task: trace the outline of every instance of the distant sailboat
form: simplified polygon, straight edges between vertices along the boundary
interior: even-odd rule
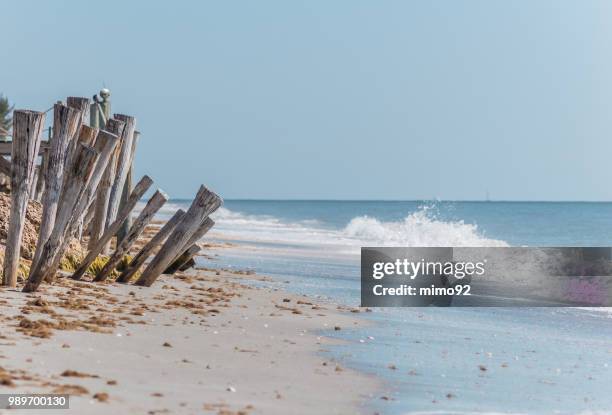
[[[488,190],[486,190],[486,197],[485,201],[488,202],[492,201],[490,199],[490,195]]]

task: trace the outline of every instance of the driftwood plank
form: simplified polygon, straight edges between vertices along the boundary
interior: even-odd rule
[[[130,166],[132,148],[136,123],[135,118],[124,114],[115,114],[114,117],[119,120],[125,122],[125,127],[123,131],[120,151],[117,160],[116,174],[111,188],[108,206],[108,211],[106,219],[106,228],[116,219],[121,199],[122,192]]]
[[[178,209],[175,213],[162,227],[150,241],[142,247],[126,268],[119,276],[116,281],[122,283],[128,283],[157,247],[164,242],[182,218],[185,212],[181,209]]]
[[[115,177],[116,162],[121,146],[121,138],[116,146],[99,185],[97,190],[95,203],[92,207],[94,210],[94,215],[92,220],[90,236],[88,247],[90,251],[102,235],[106,227],[106,221],[111,187]],[[121,137],[125,127],[125,122],[114,119],[111,119],[107,121],[105,130],[119,137]]]
[[[197,254],[201,249],[200,245],[193,244],[178,257],[164,272],[164,274],[173,274],[181,268],[185,264]]]
[[[73,279],[81,279],[91,264],[101,252],[102,252],[106,245],[117,232],[123,223],[142,196],[146,192],[153,182],[150,177],[145,175],[135,187],[126,205],[122,208],[117,216],[117,219],[110,225],[99,239],[75,272],[72,276]]]
[[[49,273],[53,273],[57,270],[52,268],[53,261],[63,243],[65,235],[65,230],[68,225],[75,206],[82,191],[91,177],[92,172],[99,155],[98,151],[92,147],[79,144],[74,154],[73,163],[67,171],[64,191],[60,203],[57,216],[51,234],[41,249],[40,257],[35,266],[31,268],[28,280],[23,290],[25,292],[31,292],[36,291],[43,280]]]
[[[149,200],[121,242],[118,242],[116,249],[102,269],[97,274],[94,281],[99,282],[105,281],[123,258],[133,244],[137,239],[158,210],[167,202],[168,197],[162,190],[157,190],[153,196]]]
[[[165,242],[160,250],[144,270],[141,276],[136,282],[137,285],[150,286],[172,262],[202,223],[204,218],[216,210],[222,203],[222,199],[216,194],[205,187],[201,186],[189,209],[175,229]]]
[[[12,162],[11,177],[11,208],[3,268],[3,284],[12,287],[16,287],[17,273],[25,215],[29,196],[28,192],[31,186],[35,164],[39,149],[42,131],[44,126],[45,113],[23,110],[14,110],[13,115],[13,137],[11,158]]]
[[[38,240],[34,257],[32,263],[34,269],[42,251],[44,245],[52,231],[55,221],[63,183],[64,177],[65,164],[70,147],[71,141],[75,135],[81,119],[81,114],[77,109],[59,104],[54,104],[54,111],[53,135],[50,140],[50,146],[45,174],[45,189],[43,194],[42,203],[43,207]]]

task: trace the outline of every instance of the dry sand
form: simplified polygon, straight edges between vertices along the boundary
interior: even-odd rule
[[[45,286],[39,293],[28,295],[4,288],[0,301],[0,388],[2,393],[51,392],[71,394],[69,410],[22,411],[18,413],[129,414],[347,414],[369,412],[364,405],[381,387],[378,380],[355,372],[317,354],[329,346],[333,340],[320,336],[319,330],[353,327],[365,323],[354,313],[331,305],[317,306],[310,299],[265,288],[255,288],[244,284],[245,280],[258,277],[239,273],[194,270],[174,276],[163,276],[150,288],[116,284],[96,284],[60,278],[55,286]]]

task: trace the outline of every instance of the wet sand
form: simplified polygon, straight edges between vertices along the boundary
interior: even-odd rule
[[[170,276],[164,275],[150,288],[116,284],[96,284],[60,278],[55,286],[47,286],[32,296],[3,288],[0,303],[0,389],[2,393],[70,393],[70,410],[45,410],[44,413],[113,414],[337,414],[372,413],[365,405],[382,388],[378,380],[345,368],[342,363],[323,358],[321,353],[334,341],[323,336],[325,330],[340,330],[365,324],[354,311],[331,305],[316,305],[312,299],[265,288],[255,288],[244,283],[261,277],[244,273],[207,270],[191,271]],[[39,411],[21,410],[25,414]]]

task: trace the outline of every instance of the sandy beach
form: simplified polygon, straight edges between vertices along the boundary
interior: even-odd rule
[[[96,284],[61,278],[55,286],[46,285],[39,293],[28,295],[4,288],[0,304],[2,348],[0,360],[1,393],[70,393],[70,410],[52,410],[46,413],[131,414],[248,414],[327,413],[331,414],[370,413],[363,404],[380,390],[379,381],[343,367],[341,362],[327,360],[320,355],[333,341],[325,337],[326,330],[341,330],[363,324],[354,310],[330,305],[316,305],[311,299],[266,288],[253,288],[248,282],[262,277],[243,272],[230,272],[199,269],[162,277],[151,289],[117,284]]]

